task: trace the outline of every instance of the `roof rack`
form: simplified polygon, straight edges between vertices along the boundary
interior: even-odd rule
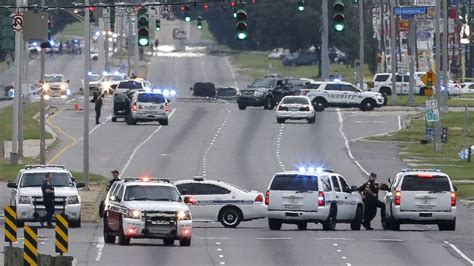
[[[409,169],[402,169],[402,172],[441,172],[441,170],[439,169],[411,169],[407,168]]]
[[[125,181],[123,182],[134,182],[138,181],[149,182],[158,182],[171,183],[170,179],[164,178],[145,177],[144,177],[126,177],[121,179]]]
[[[54,164],[44,164],[46,165],[39,164],[35,164],[33,165],[25,165],[24,169],[28,169],[41,168],[60,168],[65,169],[65,167],[64,165]]]

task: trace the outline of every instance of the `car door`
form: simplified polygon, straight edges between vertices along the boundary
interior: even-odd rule
[[[230,195],[231,191],[219,186],[213,184],[201,183],[191,183],[191,189],[192,195],[196,200],[198,204],[191,206],[191,212],[195,220],[213,221],[217,221],[218,212],[222,206],[223,206]]]
[[[283,82],[283,80],[277,80],[274,87],[273,92],[274,99],[276,103],[279,103],[283,97],[285,92],[285,88]]]
[[[342,197],[341,201],[342,205],[343,213],[341,213],[341,219],[346,220],[351,220],[353,219],[355,214],[356,208],[355,196],[353,195],[351,190],[349,186],[343,176],[338,176],[340,182],[341,188],[341,197]],[[338,204],[338,210],[340,209]]]
[[[109,228],[110,229],[116,232],[118,231],[120,227],[121,211],[121,203],[124,190],[124,185],[121,184],[117,186],[113,195],[113,200],[110,201],[110,206],[107,212],[107,220]]]
[[[328,83],[330,84],[326,84],[325,89],[324,87],[323,95],[327,100],[330,104],[337,104],[341,103],[343,94],[342,93],[340,86],[340,84],[334,83]]]
[[[337,214],[337,218],[338,220],[342,220],[344,218],[342,218],[345,211],[343,203],[343,195],[339,181],[339,179],[337,175],[331,175],[331,182],[334,189],[334,193],[335,197],[334,201],[337,203],[337,210],[338,208]]]
[[[344,104],[351,105],[357,105],[361,103],[362,99],[362,94],[359,89],[355,88],[353,85],[347,84],[341,84],[340,86],[342,94],[342,96],[341,100]]]

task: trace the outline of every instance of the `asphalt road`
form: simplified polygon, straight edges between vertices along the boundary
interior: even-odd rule
[[[294,169],[301,164],[316,164],[332,168],[346,177],[351,186],[365,182],[366,172],[377,172],[383,182],[405,166],[398,157],[398,148],[390,144],[355,142],[360,137],[398,130],[400,122],[406,116],[407,112],[365,112],[331,109],[317,114],[316,124],[297,123],[276,124],[275,113],[254,107],[241,112],[233,103],[174,102],[169,126],[161,127],[155,122],[129,126],[122,122],[113,123],[108,120],[97,126],[93,124],[93,111],[90,118],[91,138],[91,172],[106,175],[117,167],[126,177],[147,174],[174,180],[201,175],[211,179],[221,179],[249,189],[265,191],[271,177],[277,171]],[[70,253],[78,259],[78,265],[308,265],[460,265],[473,264],[467,260],[474,257],[473,232],[473,212],[460,204],[458,211],[456,232],[439,232],[435,226],[402,226],[401,232],[383,231],[376,219],[373,224],[375,231],[350,231],[348,225],[338,224],[335,232],[323,232],[320,225],[309,225],[308,231],[298,231],[294,225],[284,225],[281,231],[270,231],[265,220],[245,222],[235,229],[225,229],[218,223],[194,223],[192,247],[164,247],[161,240],[132,240],[132,246],[103,245],[102,224],[86,224],[80,229],[72,229],[70,235]],[[245,83],[239,80],[235,81],[225,57],[206,56],[200,57],[173,57],[161,56],[153,58],[149,65],[149,79],[153,84],[175,87],[181,95],[190,93],[188,87],[196,81],[212,81],[216,83]],[[50,120],[53,125],[57,125],[68,136],[48,158],[52,160],[57,152],[63,152],[54,161],[79,172],[82,168],[82,113],[64,109]],[[53,252],[53,230],[41,229],[43,243],[40,252]],[[104,107],[104,118],[111,110],[107,103]],[[0,194],[8,193],[2,186]],[[0,203],[5,204],[3,196]]]

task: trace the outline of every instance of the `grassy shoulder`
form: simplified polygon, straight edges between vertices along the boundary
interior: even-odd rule
[[[474,180],[474,157],[472,162],[461,160],[458,155],[461,150],[473,144],[474,144],[474,116],[468,117],[468,132],[465,136],[463,128],[464,124],[464,112],[450,112],[441,116],[441,120],[442,126],[448,128],[448,142],[442,144],[442,152],[434,152],[433,143],[423,144],[420,142],[425,136],[425,125],[424,114],[422,113],[412,117],[410,126],[397,132],[382,136],[377,136],[369,137],[371,140],[399,142],[400,148],[400,156],[404,162],[415,168],[436,168],[446,173],[454,180]],[[474,197],[474,184],[458,184],[459,194],[465,197]]]
[[[259,78],[271,73],[275,73],[286,76],[300,77],[317,79],[318,73],[318,65],[310,66],[283,66],[282,60],[268,59],[266,53],[258,52],[251,52],[232,56],[230,60],[241,76],[242,75],[249,76],[253,78]],[[334,64],[329,65],[329,74],[333,73],[337,70],[343,77],[346,81],[354,83],[354,68],[348,65]],[[366,67],[366,73],[370,73],[367,66]]]
[[[32,117],[39,113],[40,109],[39,103],[31,103],[26,105],[25,104],[23,119],[23,131],[24,139],[39,139],[40,137],[39,122]],[[12,128],[13,106],[11,105],[0,109],[0,142],[3,143],[3,141],[12,139]],[[48,132],[45,138],[50,138],[52,137]]]
[[[9,66],[5,63],[7,62],[1,61],[0,62],[0,73],[1,73],[7,69],[8,67]]]
[[[448,99],[448,106],[453,107],[461,107],[463,106],[474,107],[474,95],[464,95],[462,96],[450,96]],[[392,99],[392,96],[388,96],[388,106],[409,106],[408,101],[408,95],[397,95],[397,100],[395,103]],[[427,100],[433,100],[436,98],[433,96],[425,96],[415,95],[415,102],[414,106],[424,107]]]
[[[75,23],[68,24],[63,30],[59,35],[60,35],[61,40],[66,40],[71,38],[72,37],[84,36],[84,24],[80,22],[73,22]]]

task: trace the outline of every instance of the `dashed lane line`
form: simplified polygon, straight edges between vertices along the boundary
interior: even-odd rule
[[[96,259],[95,260],[96,262],[100,262],[103,252],[104,246],[105,248],[105,243],[104,238],[105,237],[101,236],[97,238],[99,239],[98,240],[96,246],[98,250]]]
[[[471,265],[474,265],[474,261],[471,259],[466,255],[457,247],[453,244],[452,244],[447,241],[442,241],[449,246],[458,254]]]
[[[275,154],[277,161],[277,162],[282,170],[282,171],[286,171],[285,165],[284,164],[281,159],[281,144],[283,133],[283,132],[285,125],[283,124],[281,124],[279,132],[276,141]]]

